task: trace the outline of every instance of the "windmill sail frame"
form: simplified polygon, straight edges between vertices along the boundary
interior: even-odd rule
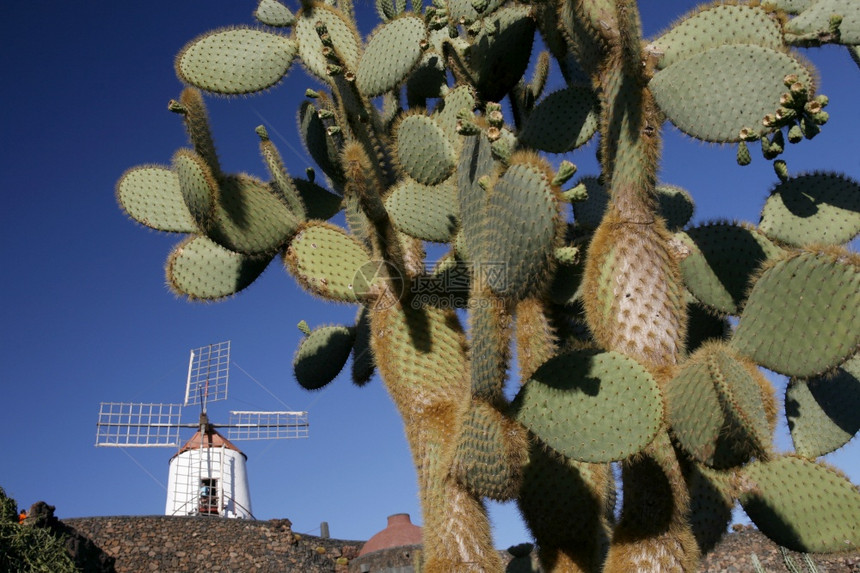
[[[228,391],[231,341],[225,341],[191,350],[183,404],[165,403],[101,402],[97,424],[96,447],[175,447],[180,449],[170,459],[166,515],[214,515],[226,517],[252,518],[244,461],[248,457],[232,444],[229,440],[250,440],[307,438],[309,425],[307,411],[231,411],[229,424],[210,424],[206,409],[209,402],[227,400]],[[195,423],[181,423],[183,406],[200,405],[200,419]],[[197,433],[182,446],[179,433],[181,428],[197,429]],[[215,428],[225,428],[229,437],[225,439]]]

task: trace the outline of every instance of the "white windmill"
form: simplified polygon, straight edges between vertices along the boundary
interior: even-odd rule
[[[264,439],[303,438],[308,437],[308,414],[303,411],[231,411],[229,424],[212,424],[207,415],[207,403],[227,399],[230,358],[230,340],[191,350],[184,404],[108,402],[101,402],[97,427],[96,446],[131,447],[179,447],[170,460],[165,515],[204,515],[237,518],[253,518],[245,463],[248,458],[230,441]],[[181,423],[182,406],[201,406],[198,423]],[[195,428],[197,432],[180,446],[180,428]],[[226,429],[228,438],[224,437],[216,428]]]

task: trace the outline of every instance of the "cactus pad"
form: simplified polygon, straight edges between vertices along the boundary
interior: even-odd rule
[[[463,137],[458,134],[456,129],[458,120],[457,115],[464,109],[470,111],[474,110],[476,104],[475,95],[471,87],[467,85],[462,85],[448,91],[442,101],[443,104],[441,109],[437,108],[434,112],[433,117],[437,123],[447,135],[452,146],[457,150],[461,149]]]
[[[703,554],[710,552],[723,537],[732,518],[732,510],[734,503],[731,472],[720,472],[693,462],[685,473],[685,477],[690,493],[690,506],[688,514],[693,533]]]
[[[715,47],[733,44],[753,44],[779,50],[782,46],[782,33],[779,25],[763,8],[744,5],[711,5],[685,18],[647,46],[646,50],[662,54],[658,62],[658,68],[664,68],[693,55]]]
[[[256,179],[246,175],[231,175],[222,177],[217,188],[217,200],[213,219],[206,231],[210,238],[233,251],[248,254],[275,253],[295,231],[299,221],[284,203],[267,185]]]
[[[262,23],[274,27],[287,27],[295,24],[295,17],[291,11],[283,4],[277,0],[260,0],[257,8],[254,12],[255,18]]]
[[[406,96],[409,107],[424,106],[427,98],[434,98],[441,97],[447,88],[447,73],[445,68],[443,55],[433,51],[427,51],[423,55],[406,81]]]
[[[394,88],[403,81],[420,59],[423,52],[421,43],[426,40],[426,31],[424,21],[419,17],[407,15],[387,22],[371,36],[358,64],[356,72],[356,86],[365,96],[372,97],[380,95]]]
[[[326,69],[328,62],[323,53],[323,45],[316,28],[317,22],[322,22],[325,26],[333,44],[333,48],[343,60],[348,69],[355,71],[360,54],[360,41],[352,25],[346,21],[339,11],[321,2],[312,2],[310,7],[299,12],[294,29],[294,38],[298,42],[299,52],[302,61],[309,71],[326,83],[332,83],[332,79],[328,74]]]
[[[471,258],[476,248],[479,231],[483,222],[483,217],[487,193],[480,183],[483,177],[487,177],[492,173],[495,164],[493,159],[489,139],[482,133],[471,136],[465,137],[459,160],[457,172],[457,199],[461,228],[458,234],[458,253],[464,258]]]
[[[293,360],[294,373],[297,380],[302,387],[308,390],[319,390],[330,382],[339,374],[346,362],[352,349],[355,336],[354,329],[339,325],[330,325],[313,329],[310,334],[302,339]]]
[[[484,101],[500,101],[507,93],[522,77],[528,65],[534,38],[535,23],[531,14],[531,7],[522,5],[510,5],[500,9],[482,20],[481,30],[475,38],[469,53],[469,61],[476,78],[476,88]]]
[[[181,149],[174,154],[172,161],[173,170],[177,177],[183,199],[189,212],[199,228],[206,229],[211,225],[215,209],[215,197],[217,184],[206,162],[196,152],[185,149]]]
[[[456,191],[452,177],[439,184],[431,186],[421,184],[411,179],[405,179],[396,185],[385,200],[385,206],[395,226],[406,234],[419,239],[436,242],[449,242],[457,226],[456,208]]]
[[[399,163],[405,172],[419,183],[426,185],[435,185],[446,179],[453,172],[455,160],[455,151],[444,131],[432,118],[419,114],[412,114],[403,118],[396,128],[397,147],[396,152]]]
[[[712,467],[725,468],[739,465],[768,450],[771,439],[760,388],[762,375],[753,364],[742,360],[721,343],[708,343],[687,360],[665,389],[668,408],[667,418],[675,436],[685,450],[697,460]]]
[[[653,440],[662,424],[663,416],[663,401],[657,383],[640,364],[631,358],[615,352],[600,353],[577,351],[558,355],[541,366],[525,384],[512,405],[515,418],[553,449],[572,459],[591,462],[606,462],[623,459],[640,451]]]
[[[355,286],[356,277],[364,265],[371,264],[369,253],[355,238],[347,234],[340,228],[322,222],[309,222],[301,227],[290,243],[284,258],[287,268],[299,283],[314,294],[329,300],[345,302],[359,302],[359,296],[367,295],[367,292],[357,293]]]
[[[680,265],[685,285],[699,301],[720,313],[733,315],[738,313],[746,296],[749,281],[762,262],[779,254],[781,250],[768,240],[762,233],[744,226],[721,223],[715,223],[692,228],[676,236],[691,249],[691,253],[682,261]]]
[[[181,80],[206,91],[230,95],[251,93],[263,90],[277,84],[288,72],[299,47],[288,37],[275,33],[249,28],[228,28],[214,31],[201,36],[187,44],[176,58],[176,72]]]
[[[528,147],[552,153],[566,153],[584,144],[591,138],[598,128],[598,99],[590,88],[579,86],[570,86],[546,97],[535,107],[519,136],[520,143]]]
[[[760,365],[788,376],[807,377],[816,376],[840,364],[856,352],[860,343],[860,261],[857,256],[833,249],[828,251],[803,251],[787,256],[767,266],[754,286],[741,316],[732,344],[738,351],[750,357]]]
[[[860,518],[860,491],[842,475],[828,466],[792,456],[784,456],[768,462],[752,462],[740,472],[746,491],[740,497],[741,505],[759,530],[781,546],[800,552],[836,552],[857,550],[860,546],[860,529],[857,525]]]
[[[685,226],[690,220],[694,213],[694,206],[693,199],[687,191],[680,187],[663,184],[656,187],[658,206],[658,213],[665,221],[667,230],[674,232],[679,230]]]
[[[802,34],[828,30],[830,17],[835,14],[843,17],[839,28],[840,33],[838,42],[843,44],[852,45],[860,44],[860,5],[854,0],[819,0],[790,21],[786,28],[787,32],[795,34]]]
[[[479,271],[486,271],[484,278],[492,292],[514,298],[520,298],[533,291],[547,280],[549,268],[558,240],[560,221],[557,193],[551,185],[548,166],[541,163],[530,163],[527,156],[515,156],[510,167],[495,183],[489,196],[482,227],[472,256],[475,262],[480,265]],[[518,163],[520,157],[524,157],[522,163]]]
[[[812,89],[811,73],[798,60],[783,52],[755,45],[730,45],[713,48],[690,56],[656,73],[649,84],[658,105],[666,114],[669,120],[682,131],[695,138],[713,142],[739,142],[739,131],[745,127],[760,135],[766,132],[761,120],[779,106],[780,97],[785,90],[783,79],[787,74],[797,74],[800,82]]]
[[[292,182],[298,191],[303,203],[306,206],[308,219],[328,220],[341,210],[343,201],[341,197],[330,192],[318,185],[305,179],[292,178]]]
[[[818,0],[775,0],[772,4],[777,8],[791,14],[798,14],[816,2]]]
[[[216,300],[235,294],[251,284],[263,272],[271,258],[251,258],[223,248],[205,237],[194,236],[187,239],[175,247],[168,260],[166,267],[167,283],[173,291],[191,299]]]
[[[197,232],[197,226],[185,204],[177,175],[172,171],[163,167],[151,165],[137,167],[126,171],[117,183],[116,192],[117,201],[126,214],[138,222],[151,228],[163,231],[193,233]]]
[[[860,429],[860,357],[856,356],[841,367],[834,374],[806,381],[795,379],[791,380],[785,395],[786,414],[796,452],[801,456],[812,459],[832,452],[846,444]]]
[[[467,22],[472,22],[478,19],[482,16],[493,12],[502,4],[502,0],[489,0],[486,6],[479,15],[472,0],[450,0],[446,1],[449,17],[453,21],[458,22],[464,18]]]
[[[848,242],[860,233],[860,184],[849,178],[835,173],[813,173],[793,177],[777,185],[765,204],[759,228],[771,238],[796,246],[811,244],[840,244]]]

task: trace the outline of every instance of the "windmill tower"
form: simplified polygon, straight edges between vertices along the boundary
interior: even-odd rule
[[[129,447],[177,447],[179,451],[170,458],[165,514],[213,516],[236,518],[253,518],[246,468],[247,456],[231,442],[241,440],[303,438],[308,436],[308,412],[282,411],[231,411],[228,424],[215,424],[209,421],[207,410],[208,403],[227,399],[230,358],[230,342],[226,341],[191,350],[183,404],[163,403],[102,402],[100,407],[97,429],[96,446]],[[182,406],[199,406],[199,420],[195,423],[182,423]],[[196,429],[195,433],[180,446],[180,432],[182,428]],[[226,430],[226,438],[218,429]]]

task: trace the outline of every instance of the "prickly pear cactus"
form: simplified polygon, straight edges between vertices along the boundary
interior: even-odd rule
[[[860,347],[860,258],[846,247],[860,232],[860,183],[836,172],[791,173],[781,155],[786,147],[817,136],[829,119],[826,96],[816,93],[816,72],[795,49],[833,43],[860,52],[860,14],[854,0],[718,2],[698,8],[655,38],[643,38],[635,0],[548,0],[537,4],[502,0],[434,0],[429,4],[377,0],[380,25],[362,40],[351,0],[302,0],[299,7],[261,0],[254,14],[260,25],[239,25],[202,34],[187,44],[175,59],[176,72],[188,88],[167,106],[184,121],[191,147],[175,151],[169,165],[146,164],[126,171],[115,189],[121,208],[137,222],[160,231],[186,234],[167,258],[169,287],[192,300],[222,299],[250,286],[275,257],[303,290],[324,300],[360,307],[351,326],[299,324],[305,336],[295,354],[294,375],[303,388],[317,390],[335,379],[350,359],[353,382],[360,386],[378,373],[400,412],[419,478],[425,533],[424,572],[502,571],[483,500],[516,500],[534,536],[543,571],[692,571],[724,533],[736,500],[767,536],[797,551],[835,551],[860,548],[860,492],[843,475],[815,459],[842,446],[860,430],[858,354]],[[692,225],[695,193],[659,181],[662,131],[667,122],[698,140],[737,145],[739,165],[748,165],[757,142],[765,161],[773,161],[776,179],[758,223],[715,222]],[[222,171],[202,94],[238,95],[270,91],[283,84],[307,91],[298,113],[298,134],[323,176],[292,177],[265,128],[256,128],[268,180]],[[570,159],[599,132],[600,172],[577,177]],[[781,416],[786,417],[797,451],[777,455],[772,438]],[[772,385],[760,367],[791,377],[781,413]],[[437,261],[427,260],[428,242],[448,251]],[[510,378],[522,385],[513,401],[504,387]],[[621,484],[612,479],[612,462],[621,462]],[[307,76],[286,76],[299,60]],[[533,55],[538,34],[548,51]],[[342,210],[345,227],[331,221]]]

